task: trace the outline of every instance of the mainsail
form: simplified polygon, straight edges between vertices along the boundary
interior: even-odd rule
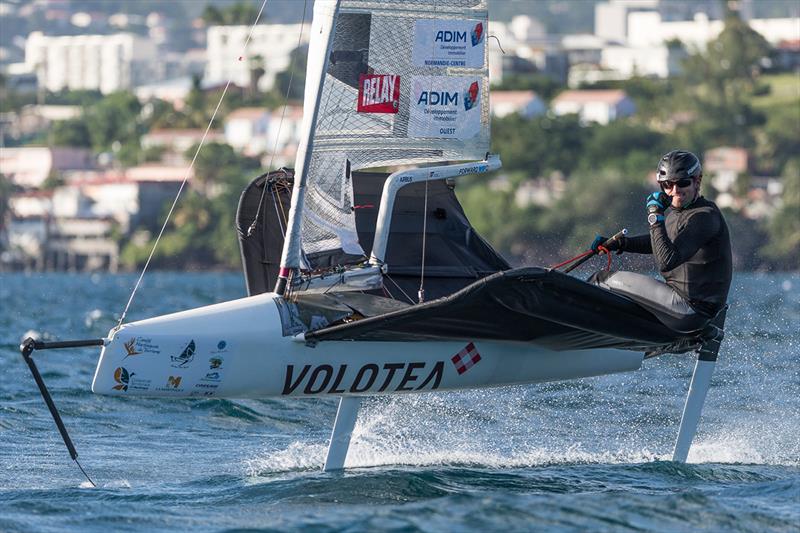
[[[285,248],[283,265],[316,269],[315,257],[337,249],[355,259],[366,256],[356,232],[352,171],[365,168],[483,159],[489,148],[488,70],[486,48],[487,9],[485,0],[438,0],[433,4],[416,0],[342,0],[338,2],[316,1],[309,53],[309,75],[316,69],[323,77],[322,82],[307,78],[304,106],[304,129],[307,133],[308,158],[302,146],[295,166],[298,178],[292,205],[301,211],[300,238],[303,257],[293,257],[292,242]]]

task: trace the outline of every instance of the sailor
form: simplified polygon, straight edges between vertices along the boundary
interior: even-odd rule
[[[702,175],[701,162],[692,152],[673,150],[664,155],[657,165],[657,180],[661,190],[650,194],[645,201],[650,233],[631,237],[623,237],[617,242],[608,246],[608,251],[651,254],[665,282],[637,273],[622,271],[600,271],[588,280],[613,292],[627,296],[652,312],[667,326],[678,331],[693,331],[702,328],[725,306],[732,276],[732,254],[728,227],[718,207],[700,194]],[[598,235],[590,247],[596,252],[604,252],[599,247],[608,239]]]

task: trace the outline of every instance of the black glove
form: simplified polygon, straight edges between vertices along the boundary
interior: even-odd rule
[[[624,235],[604,247],[610,251],[616,251],[618,255],[624,252],[626,238]],[[608,237],[602,236],[598,234],[590,245],[591,250],[598,254],[603,253],[599,248],[602,245],[608,240]]]

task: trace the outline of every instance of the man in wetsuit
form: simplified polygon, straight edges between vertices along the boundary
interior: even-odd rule
[[[701,328],[725,306],[732,276],[732,255],[728,227],[718,207],[700,194],[702,171],[699,159],[690,152],[675,150],[666,154],[660,159],[657,170],[657,180],[662,190],[648,196],[646,204],[650,229],[648,234],[623,238],[608,247],[610,251],[651,254],[666,284],[645,275],[629,272],[597,272],[590,281],[614,292],[627,296],[651,311],[667,326],[678,331],[693,331]],[[592,249],[597,251],[606,238],[598,236],[592,244]]]

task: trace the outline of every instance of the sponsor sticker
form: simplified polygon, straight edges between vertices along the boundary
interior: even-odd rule
[[[359,87],[357,108],[357,112],[362,113],[389,113],[394,114],[398,112],[399,107],[400,85],[400,76],[392,74],[362,74],[359,78]]]
[[[161,349],[159,345],[153,342],[151,338],[133,337],[123,343],[126,354],[123,360],[129,357],[145,354],[161,354]]]
[[[483,22],[474,20],[453,20],[425,19],[415,21],[413,52],[412,57],[414,66],[429,67],[442,67],[483,68],[485,52],[485,28]]]
[[[116,384],[111,388],[114,390],[126,392],[129,390],[145,391],[150,389],[151,380],[136,378],[134,372],[129,372],[125,367],[117,367],[114,372],[113,377]]]
[[[440,138],[469,139],[479,134],[481,126],[481,85],[479,77],[472,77],[419,76],[412,79],[411,109],[409,124],[409,136],[416,138]]]
[[[482,359],[474,344],[471,341],[467,346],[451,358],[451,360],[459,375],[463,374],[475,365]]]
[[[175,356],[171,356],[172,367],[179,368],[185,368],[193,361],[196,348],[195,341],[191,340],[182,351],[179,355]]]
[[[440,386],[444,371],[444,361],[437,361],[431,364],[421,361],[415,362],[400,362],[379,364],[369,363],[359,366],[354,366],[345,364],[335,365],[328,364],[296,366],[292,364],[286,367],[283,395],[300,394],[310,395],[327,393],[331,394],[377,392],[403,392],[427,390],[437,390]]]
[[[181,392],[185,389],[181,386],[183,381],[183,376],[174,376],[170,375],[167,379],[165,385],[161,387],[158,387],[154,390],[165,392]]]

